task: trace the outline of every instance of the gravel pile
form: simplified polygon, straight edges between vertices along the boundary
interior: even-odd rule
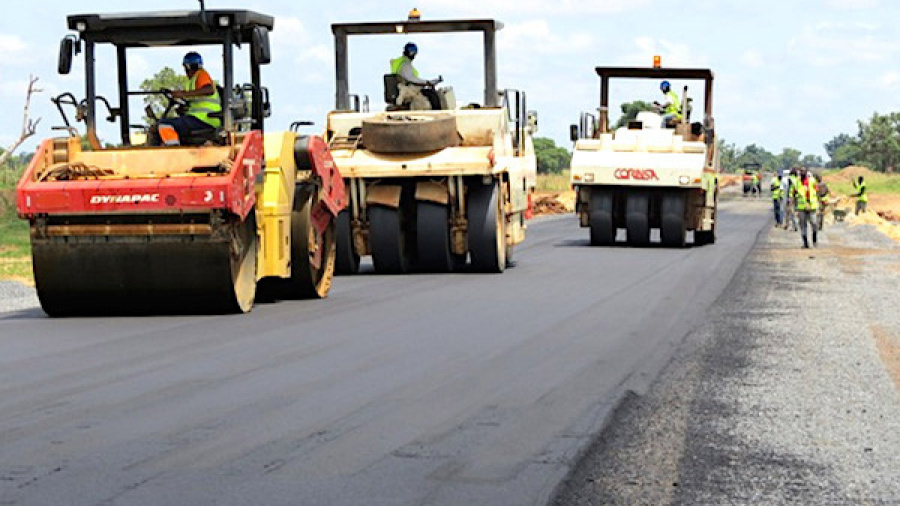
[[[15,281],[0,281],[0,313],[29,309],[39,307],[39,302],[35,292],[34,288]]]
[[[825,230],[818,250],[800,250],[798,234],[775,229],[766,234],[710,314],[708,322],[686,338],[686,344],[646,396],[627,398],[608,426],[558,492],[554,502],[559,505],[641,504],[728,505],[862,504],[871,505],[900,505],[900,326],[896,290],[900,277],[900,248],[872,227],[838,224]]]

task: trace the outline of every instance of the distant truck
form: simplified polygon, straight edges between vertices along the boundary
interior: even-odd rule
[[[576,191],[576,212],[582,227],[590,228],[590,244],[595,245],[610,245],[616,242],[618,229],[625,228],[628,245],[641,246],[651,243],[651,228],[659,228],[661,244],[671,247],[685,247],[688,230],[694,232],[694,245],[715,243],[717,199],[717,175],[718,155],[712,110],[713,74],[709,69],[597,67],[596,71],[601,79],[601,100],[598,117],[584,112],[579,125],[571,126],[571,139],[575,144],[571,164],[570,181]],[[611,131],[608,119],[610,80],[614,79],[699,80],[704,83],[705,103],[703,122],[690,123],[691,100],[685,85],[682,97],[683,118],[675,123],[674,128],[662,127],[662,115],[649,111],[641,112],[625,126]]]
[[[761,166],[759,163],[745,163],[743,166],[742,182],[743,186],[743,197],[754,194],[761,195],[761,178],[760,174]],[[757,175],[755,183],[754,181],[754,175]]]
[[[536,179],[536,160],[532,139],[537,126],[536,113],[527,111],[525,92],[497,89],[495,34],[503,25],[495,20],[423,20],[411,14],[409,20],[332,25],[336,55],[336,109],[327,116],[325,138],[348,188],[349,203],[337,218],[337,273],[357,273],[361,257],[371,255],[376,272],[401,273],[411,271],[450,272],[462,268],[468,261],[475,272],[503,272],[510,260],[513,246],[524,240]],[[458,107],[451,88],[435,89],[440,99],[440,110],[405,110],[398,102],[398,75],[383,75],[385,111],[369,112],[366,101],[349,92],[348,36],[384,34],[402,35],[405,43],[409,34],[449,32],[476,32],[483,43],[484,98],[481,102]],[[391,55],[383,56],[386,68]]]

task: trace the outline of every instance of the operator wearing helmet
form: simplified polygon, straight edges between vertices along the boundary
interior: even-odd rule
[[[410,109],[429,109],[437,110],[441,109],[439,97],[433,87],[443,81],[442,77],[432,80],[424,80],[419,77],[418,71],[414,68],[412,63],[418,52],[416,44],[410,42],[405,45],[401,56],[390,61],[391,73],[398,75],[401,79],[400,92],[397,105],[410,105]]]
[[[665,98],[663,103],[655,101],[653,103],[663,115],[662,128],[673,127],[675,122],[682,118],[681,101],[679,97],[675,91],[671,89],[671,84],[667,81],[662,81],[660,88]]]
[[[208,72],[202,68],[202,58],[197,52],[188,52],[183,59],[183,67],[189,80],[186,91],[175,90],[170,93],[173,98],[187,100],[188,108],[184,115],[176,118],[165,118],[159,121],[158,125],[151,132],[151,143],[169,146],[176,146],[181,144],[180,138],[186,136],[188,132],[199,130],[215,129],[221,126],[221,119],[209,116],[214,113],[221,113],[222,109],[219,95],[215,85]]]

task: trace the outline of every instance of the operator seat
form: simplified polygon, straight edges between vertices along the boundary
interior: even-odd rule
[[[396,101],[399,95],[399,86],[403,81],[399,74],[386,74],[383,76],[384,88],[384,98],[387,105],[386,111],[390,111],[405,110],[405,107],[396,105]]]
[[[193,146],[201,146],[209,142],[216,144],[223,144],[223,139],[221,136],[222,128],[209,126],[208,127],[191,130],[180,140],[182,145]],[[220,123],[224,121],[224,115],[222,111],[209,114],[209,117],[219,119]],[[239,97],[233,96],[232,101],[233,106],[238,105],[242,106],[244,105]],[[224,88],[216,83],[217,92],[220,98],[224,95]],[[240,119],[239,116],[235,119]]]

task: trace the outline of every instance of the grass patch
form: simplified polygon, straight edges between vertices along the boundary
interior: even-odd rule
[[[0,280],[11,279],[22,281],[31,282],[32,277],[30,239],[28,222],[17,217],[14,205],[14,192],[3,188],[0,192]]]
[[[867,190],[870,194],[880,193],[883,194],[900,194],[900,175],[870,172],[865,175]],[[840,171],[828,171],[824,174],[827,178],[829,188],[833,191],[848,195],[857,193],[853,187],[850,177],[841,177]]]
[[[537,174],[536,189],[538,191],[565,191],[571,189],[569,181],[569,171],[565,171],[560,173],[546,174]]]

